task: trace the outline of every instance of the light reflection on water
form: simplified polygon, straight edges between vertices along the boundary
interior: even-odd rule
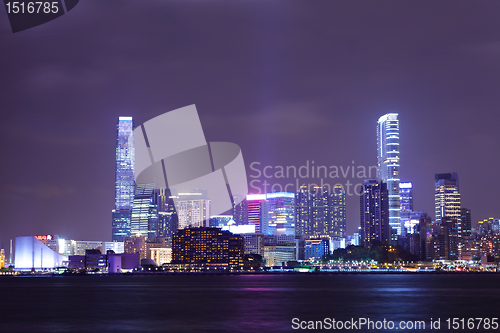
[[[302,274],[298,275],[171,275],[149,276],[96,276],[45,278],[10,278],[0,279],[2,295],[0,324],[3,332],[110,332],[114,331],[153,332],[292,332],[291,322],[294,317],[303,320],[321,320],[328,317],[343,320],[362,317],[378,320],[424,320],[428,322],[431,318],[457,317],[461,318],[498,316],[496,307],[487,304],[496,304],[500,298],[500,275],[340,275],[322,275]]]

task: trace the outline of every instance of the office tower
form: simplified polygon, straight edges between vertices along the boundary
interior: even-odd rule
[[[404,212],[408,212],[413,211],[413,197],[412,186],[412,182],[402,182],[399,184],[400,192],[400,203],[401,213]]]
[[[387,185],[389,201],[389,223],[392,228],[396,229],[397,236],[401,234],[400,217],[400,201],[399,184],[400,180],[399,171],[399,122],[397,113],[389,113],[379,118],[378,122],[377,131],[378,159],[378,169],[379,179]]]
[[[346,194],[341,185],[335,185],[330,194],[330,207],[329,211],[330,217],[330,229],[328,233],[333,240],[338,240],[346,238]]]
[[[278,192],[274,193],[270,193],[266,194],[266,198],[268,207],[268,234],[277,235],[295,235],[295,194],[290,192]]]
[[[389,224],[389,202],[387,184],[377,179],[364,180],[364,185],[363,192],[360,197],[360,216],[361,238],[360,245],[367,247],[371,246],[376,241],[383,243],[388,244],[391,238],[391,233],[392,231]]]
[[[258,233],[268,234],[268,210],[266,196],[265,194],[255,194],[251,195],[247,195],[247,206],[248,210],[247,212],[248,220],[248,224],[255,225],[255,232]]]
[[[447,173],[443,174],[435,174],[435,205],[436,223],[440,224],[445,217],[449,219],[454,219],[460,222],[461,214],[461,206],[458,177],[457,173]]]
[[[5,267],[5,256],[4,249],[0,249],[0,269]]]
[[[112,212],[112,240],[122,242],[124,238],[130,236],[131,211],[134,198],[134,191],[135,183],[134,179],[135,161],[134,139],[133,130],[133,121],[131,117],[119,117],[117,128],[116,161],[115,172],[115,208]]]
[[[143,236],[147,238],[151,238],[157,237],[158,225],[158,217],[157,206],[154,202],[153,196],[154,192],[154,184],[137,184],[134,197],[131,218],[131,236]]]
[[[220,268],[242,268],[243,264],[244,242],[243,237],[238,235],[234,235],[228,231],[223,231],[217,228],[200,227],[202,228],[187,228],[179,230],[173,237],[172,246],[172,263],[177,264],[196,265],[198,266]]]

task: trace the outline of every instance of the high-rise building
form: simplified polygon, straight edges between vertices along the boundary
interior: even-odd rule
[[[5,267],[5,256],[4,249],[0,249],[0,269]]]
[[[274,193],[270,193],[266,194],[266,198],[268,207],[268,234],[279,235],[295,235],[295,194],[290,192],[278,192]]]
[[[341,185],[335,185],[330,194],[330,207],[329,211],[331,223],[329,233],[328,233],[333,240],[338,240],[346,238],[346,194]]]
[[[364,180],[364,187],[363,192],[360,197],[360,216],[361,238],[360,245],[367,247],[371,246],[375,240],[387,244],[390,242],[392,231],[389,224],[389,214],[388,191],[386,183],[383,182],[377,179]]]
[[[298,190],[297,190],[295,202],[296,206],[296,211],[295,228],[296,236],[301,237],[309,234],[310,207],[310,192],[307,186],[300,186]]]
[[[247,212],[248,224],[255,225],[255,232],[258,233],[268,234],[268,210],[266,196],[265,194],[249,194],[246,199],[247,203]]]
[[[400,214],[400,190],[399,186],[400,180],[399,169],[400,165],[399,158],[399,122],[397,113],[389,113],[380,117],[378,121],[377,132],[378,158],[378,171],[379,179],[383,182],[387,184],[389,203],[389,223],[392,228],[396,229],[396,234],[401,235]]]
[[[117,128],[116,161],[115,170],[115,208],[112,212],[112,241],[124,242],[124,238],[130,236],[130,228],[132,207],[134,198],[135,184],[134,176],[135,164],[135,154],[133,128],[133,121],[132,117],[119,117]]]
[[[413,211],[413,199],[412,182],[400,182],[399,186],[400,190],[400,203],[401,213],[404,212],[408,212]]]
[[[307,235],[327,235],[329,232],[329,227],[330,223],[329,218],[329,197],[328,188],[324,187],[315,186],[310,192],[310,197],[309,201],[310,205],[309,212],[310,210],[310,217],[308,226],[307,231]]]
[[[336,240],[346,237],[346,204],[345,192],[341,186],[336,186],[330,191],[329,186],[319,187],[317,186],[310,190],[305,186],[301,186],[296,194],[296,236],[300,237],[305,236],[314,236],[327,235]]]
[[[446,173],[444,174],[435,174],[435,207],[436,223],[440,224],[444,218],[457,220],[460,224],[461,212],[461,202],[460,198],[458,177],[457,173]]]
[[[131,236],[143,236],[149,238],[157,237],[158,231],[158,215],[157,206],[154,202],[154,184],[137,184],[134,197],[131,218]]]

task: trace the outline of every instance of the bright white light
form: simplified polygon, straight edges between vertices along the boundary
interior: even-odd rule
[[[247,195],[247,200],[265,200],[266,198],[266,194],[251,194]]]

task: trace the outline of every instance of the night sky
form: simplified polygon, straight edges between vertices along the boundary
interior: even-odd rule
[[[118,116],[133,116],[137,125],[165,112],[196,103],[207,141],[229,141],[241,146],[250,182],[255,174],[249,167],[251,162],[260,162],[262,166],[302,166],[308,161],[327,166],[370,166],[376,164],[376,121],[384,113],[397,112],[400,120],[401,181],[414,181],[414,209],[427,211],[433,218],[434,173],[459,172],[462,206],[471,209],[473,222],[492,216],[500,217],[498,182],[500,135],[498,128],[500,117],[500,2],[493,1],[116,1],[85,0],[59,19],[13,35],[8,22],[5,7],[0,7],[0,96],[1,184],[0,247],[8,249],[8,240],[22,235],[55,234],[68,239],[85,240],[111,240],[111,211],[114,207],[114,176],[116,124]],[[359,224],[359,198],[347,197],[348,234],[354,232]],[[270,179],[272,183],[288,184],[294,179]],[[345,183],[345,179],[324,179],[330,184]]]

